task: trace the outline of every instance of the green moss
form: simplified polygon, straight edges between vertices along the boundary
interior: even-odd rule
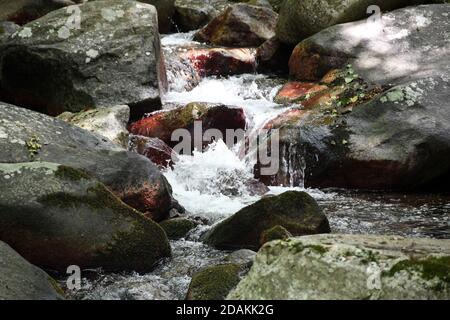
[[[239,283],[240,279],[239,274],[241,270],[240,266],[236,264],[224,264],[222,265],[211,266],[205,268],[194,275],[190,284],[187,296],[187,300],[224,300],[230,291]]]
[[[162,228],[166,233],[169,239],[175,240],[184,237],[189,231],[197,226],[197,223],[191,220],[184,218],[176,218],[172,219],[166,220],[160,223],[160,225]]]
[[[424,259],[416,259],[404,260],[399,262],[393,266],[390,270],[383,273],[386,277],[391,277],[395,276],[395,274],[404,270],[411,271],[415,271],[419,273],[423,279],[430,280],[437,278],[441,281],[447,284],[450,284],[450,257],[432,257]]]
[[[73,181],[78,181],[84,179],[91,179],[91,177],[85,172],[81,170],[66,166],[62,165],[60,165],[55,173],[55,176],[62,179],[67,179]]]
[[[37,154],[38,154],[42,147],[42,146],[40,143],[40,139],[38,136],[34,135],[31,137],[26,142],[25,140],[26,145],[29,155],[30,159],[33,160]]]
[[[275,240],[284,240],[289,238],[293,236],[283,227],[284,226],[278,225],[275,226],[262,232],[261,235],[260,240],[260,244],[261,246],[268,242]]]

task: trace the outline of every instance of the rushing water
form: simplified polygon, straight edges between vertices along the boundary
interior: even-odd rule
[[[187,210],[190,215],[207,219],[210,226],[200,226],[189,233],[185,239],[171,242],[173,257],[162,261],[154,271],[148,274],[141,275],[133,273],[107,274],[97,272],[83,280],[83,287],[81,291],[71,293],[72,297],[79,299],[181,299],[185,297],[192,274],[205,266],[224,262],[229,252],[215,250],[198,241],[199,237],[214,224],[233,214],[240,209],[258,200],[259,196],[253,196],[245,190],[244,180],[252,177],[252,165],[239,156],[237,150],[230,150],[221,140],[204,152],[195,152],[193,156],[181,156],[178,162],[164,173],[173,188],[174,196]],[[404,236],[446,238],[450,238],[450,195],[364,193],[345,190],[324,190],[296,188],[287,188],[272,186],[269,193],[278,194],[290,189],[304,190],[316,199],[330,220],[332,232],[345,233],[394,234]],[[281,84],[268,76],[251,74],[246,74],[227,78],[205,78],[191,91],[184,90],[180,79],[169,76],[171,87],[165,98],[166,102],[184,103],[195,102],[212,102],[243,107],[249,122],[249,130],[261,127],[267,120],[290,107],[274,104],[273,99]],[[163,40],[164,50],[170,51],[180,45],[191,43],[192,33],[167,36]],[[231,187],[238,190],[231,195],[226,191]]]

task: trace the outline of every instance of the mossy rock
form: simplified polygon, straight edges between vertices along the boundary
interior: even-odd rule
[[[208,244],[220,249],[232,249],[245,248],[253,250],[258,250],[260,246],[260,240],[263,232],[276,226],[280,226],[284,228],[293,235],[296,236],[330,232],[330,228],[328,220],[319,207],[317,203],[311,196],[304,192],[293,191],[289,191],[277,196],[264,198],[253,204],[244,208],[209,231],[204,237],[204,241]]]
[[[121,201],[101,183],[82,171],[70,167],[48,162],[30,162],[32,163],[0,164],[0,238],[9,244],[28,261],[42,268],[65,272],[70,265],[77,265],[83,268],[101,268],[111,271],[133,270],[140,272],[150,271],[160,259],[170,256],[171,250],[167,237],[161,227]]]
[[[170,240],[176,240],[185,237],[188,232],[193,229],[197,226],[196,222],[186,218],[180,217],[182,218],[175,218],[167,220],[161,222],[160,225],[167,235]]]
[[[201,270],[193,276],[189,288],[186,298],[188,300],[224,300],[228,293],[240,282],[240,277],[241,267],[236,264],[221,264],[223,265],[210,266]]]
[[[288,230],[287,230],[283,227],[279,225],[275,226],[262,232],[261,235],[260,240],[260,244],[261,246],[268,242],[275,240],[285,240],[293,236],[292,235]]]
[[[274,241],[267,244],[260,250],[250,271],[228,297],[229,299],[262,300],[292,299],[309,300],[333,300],[337,299],[352,300],[416,300],[420,299],[429,300],[450,300],[450,240],[407,238],[394,236],[370,235],[315,235],[288,239],[284,241]]]

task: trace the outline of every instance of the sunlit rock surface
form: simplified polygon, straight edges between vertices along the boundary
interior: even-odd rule
[[[258,253],[253,266],[249,273],[229,295],[229,299],[257,300],[262,299],[276,300],[280,299],[311,300],[324,300],[347,299],[354,300],[383,299],[437,299],[448,300],[450,296],[450,240],[442,240],[405,238],[392,236],[344,235],[317,235],[289,239],[285,241],[276,241],[266,244]]]

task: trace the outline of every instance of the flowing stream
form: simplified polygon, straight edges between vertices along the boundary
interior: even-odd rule
[[[208,226],[202,225],[191,231],[184,240],[171,241],[173,257],[162,262],[152,273],[141,275],[135,273],[105,274],[100,271],[85,274],[82,290],[69,293],[75,299],[184,299],[193,273],[205,266],[225,262],[229,252],[215,250],[201,243],[198,238],[213,225],[228,217],[240,209],[258,200],[260,196],[253,196],[246,191],[244,184],[245,179],[252,177],[252,164],[239,157],[237,149],[230,150],[222,141],[218,141],[205,152],[195,152],[193,156],[182,156],[172,169],[168,169],[164,173],[173,188],[174,196],[187,210],[191,215],[208,220]],[[321,190],[296,187],[288,188],[274,186],[269,189],[271,194],[278,194],[290,189],[302,190],[307,192],[316,199],[327,215],[334,233],[350,233],[391,234],[418,237],[450,238],[450,195],[365,193],[345,190]],[[265,75],[247,74],[225,78],[208,77],[204,79],[191,91],[185,91],[182,78],[168,74],[170,88],[164,99],[168,103],[210,102],[238,106],[244,108],[249,124],[249,130],[262,127],[263,123],[290,107],[275,104],[273,99],[281,84],[278,80]],[[177,46],[190,44],[192,33],[165,36],[162,41],[165,51],[175,50]],[[228,186],[238,190],[232,196],[224,192]]]

